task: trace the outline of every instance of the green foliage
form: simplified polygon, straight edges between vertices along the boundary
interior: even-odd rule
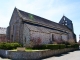
[[[18,43],[0,43],[0,49],[10,50],[13,49],[17,49],[15,48],[20,47],[22,46]]]
[[[70,45],[66,45],[66,48],[72,48],[72,46]]]
[[[29,14],[29,18],[32,20],[34,20],[34,16],[31,14]]]
[[[75,43],[76,44],[72,44],[71,47],[74,48],[79,48],[79,44]]]
[[[79,48],[79,44],[75,43],[73,44],[66,45],[66,48]]]
[[[71,48],[78,48],[80,46],[77,44],[70,45],[60,44],[47,44],[45,45],[38,45],[33,47],[32,49],[49,49],[53,50],[58,49]]]
[[[67,47],[66,46],[65,44],[59,44],[59,49],[63,49]]]
[[[42,45],[33,47],[32,49],[59,49],[59,45],[57,44],[48,44],[46,45]]]
[[[59,45],[57,44],[48,44],[47,47],[49,49],[59,49]]]
[[[38,45],[31,48],[34,49],[40,49],[38,50],[43,49],[47,49],[46,45]]]

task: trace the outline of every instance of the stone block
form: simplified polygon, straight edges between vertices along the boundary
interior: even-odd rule
[[[17,51],[25,51],[25,47],[17,47]]]

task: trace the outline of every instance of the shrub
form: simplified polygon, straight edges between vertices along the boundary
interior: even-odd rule
[[[10,50],[13,49],[17,49],[15,48],[20,47],[22,46],[18,43],[0,43],[0,49]]]
[[[46,45],[39,45],[32,48],[33,49],[59,49],[59,45],[57,44],[48,44]]]
[[[73,46],[70,45],[66,45],[66,48],[71,48]]]
[[[74,48],[79,48],[79,44],[75,43],[76,44],[72,44],[71,47]]]
[[[57,44],[49,44],[45,47],[47,47],[47,49],[59,49],[59,45]]]
[[[34,49],[47,49],[47,46],[46,48],[47,45],[37,45],[31,48]]]
[[[66,46],[65,44],[59,44],[59,49],[63,49],[67,47]]]
[[[71,44],[73,45],[65,44],[47,44],[43,45],[37,45],[31,48],[28,49],[39,49],[37,50],[46,49],[52,49],[50,50],[58,49],[71,48],[78,48],[80,46],[77,44]]]

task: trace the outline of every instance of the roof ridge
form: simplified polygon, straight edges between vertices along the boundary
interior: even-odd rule
[[[15,8],[17,11],[20,18],[22,18],[22,16],[20,12],[19,13],[19,9],[15,7]]]

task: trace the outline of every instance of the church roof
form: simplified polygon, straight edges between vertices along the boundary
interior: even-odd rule
[[[41,25],[53,28],[61,30],[65,30],[70,31],[67,27],[55,22],[49,20],[35,15],[27,12],[22,11],[16,8],[19,15],[23,20],[23,21],[32,23]]]
[[[0,34],[6,34],[6,28],[0,27]]]
[[[55,33],[55,31],[55,30],[45,28],[40,26],[41,27],[30,25],[31,24],[26,24],[28,28],[32,31],[45,33]],[[65,32],[62,32],[62,33],[56,30],[57,32],[56,33],[61,33],[61,34]]]

